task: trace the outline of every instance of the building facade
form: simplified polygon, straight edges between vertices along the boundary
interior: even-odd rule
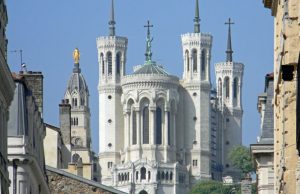
[[[274,84],[273,80],[274,76],[272,72],[272,74],[267,74],[265,78],[265,88],[264,93],[258,96],[258,100],[257,107],[260,114],[261,122],[261,133],[258,137],[257,143],[250,146],[253,159],[256,170],[257,179],[257,188],[258,194],[274,194],[274,110],[272,102],[274,94]]]
[[[271,9],[271,13],[274,18],[274,174],[274,193],[300,193],[300,183],[299,179],[300,175],[300,162],[299,158],[300,142],[300,132],[299,117],[300,113],[299,98],[299,61],[300,41],[299,37],[300,25],[299,21],[300,1],[296,0],[283,1],[277,0],[264,0],[263,3],[265,7]]]
[[[152,60],[152,38],[150,32],[151,25],[148,20],[147,28],[146,57],[144,64],[135,66],[133,74],[125,75],[128,38],[116,36],[113,0],[109,26],[109,35],[97,38],[97,43],[99,66],[99,124],[100,128],[99,137],[100,145],[99,162],[101,169],[101,180],[103,184],[112,186],[126,192],[135,194],[186,193],[198,180],[212,179],[212,161],[211,140],[212,120],[210,64],[212,41],[212,35],[200,32],[200,24],[199,9],[197,0],[194,22],[194,32],[181,35],[183,60],[183,75],[182,79],[170,74],[159,64]],[[229,81],[218,90],[224,91],[224,97],[218,93],[218,105],[214,111],[222,115],[222,123],[227,121],[227,128],[222,128],[221,122],[216,123],[215,131],[221,131],[229,140],[230,134],[236,138],[221,151],[228,151],[235,145],[241,145],[242,125],[242,117],[241,94],[243,71],[243,64],[230,61],[216,65],[218,78]],[[225,175],[236,176],[236,172],[228,165]],[[227,157],[218,159],[220,167],[228,161]],[[225,91],[230,92],[227,97]]]
[[[36,104],[35,103],[35,98],[32,94],[32,91],[27,87],[26,78],[21,75],[13,74],[15,81],[16,87],[13,100],[9,110],[8,135],[8,164],[9,176],[11,183],[9,190],[9,193],[15,193],[19,194],[28,193],[39,193],[46,194],[50,193],[47,181],[45,167],[44,152],[43,141],[45,134],[45,130],[43,120]]]
[[[0,193],[8,193],[8,189],[10,185],[8,170],[7,151],[7,124],[9,117],[9,107],[13,98],[15,86],[11,73],[7,64],[7,50],[6,27],[8,18],[7,15],[7,10],[5,0],[0,0],[0,15],[2,16],[0,19],[0,27],[1,31],[0,36],[0,90],[0,137],[1,141],[0,146]]]

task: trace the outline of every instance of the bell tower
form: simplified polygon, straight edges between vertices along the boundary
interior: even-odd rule
[[[233,54],[231,38],[231,25],[234,24],[229,17],[229,20],[224,24],[228,25],[228,34],[227,43],[226,58],[226,62],[223,62],[215,64],[215,69],[217,89],[217,96],[219,108],[222,114],[222,133],[223,143],[222,147],[223,157],[222,161],[223,165],[223,176],[229,175],[236,179],[239,178],[237,170],[231,167],[227,153],[229,153],[231,149],[238,145],[242,145],[242,118],[243,114],[242,103],[242,85],[243,81],[244,65],[243,63],[235,62],[233,60]]]
[[[210,63],[212,42],[213,38],[210,34],[202,33],[200,29],[199,2],[196,0],[195,8],[194,27],[194,32],[181,35],[182,44],[184,72],[183,71],[182,85],[184,89],[184,98],[182,102],[184,111],[184,124],[183,128],[187,131],[183,134],[184,142],[190,142],[185,145],[186,165],[192,165],[191,174],[195,181],[202,179],[210,178],[210,155],[209,157],[210,149],[210,117],[208,113],[210,112],[210,93],[211,89],[210,74]]]
[[[123,110],[121,102],[122,89],[121,88],[121,80],[125,73],[127,45],[128,39],[125,37],[116,36],[114,6],[114,1],[112,0],[111,3],[111,9],[109,25],[109,35],[97,38],[97,43],[99,67],[99,83],[98,87],[99,95],[99,125],[100,129],[99,134],[100,147],[99,148],[100,152],[99,156],[99,160],[101,168],[102,182],[104,184],[111,184],[111,169],[114,164],[120,163],[120,151],[123,147],[124,143],[124,127]]]

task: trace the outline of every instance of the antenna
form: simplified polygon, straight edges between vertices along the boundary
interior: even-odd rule
[[[9,52],[15,53],[19,53],[20,55],[20,65],[22,71],[23,66],[24,65],[26,69],[26,64],[25,63],[23,64],[23,50],[21,49],[19,50],[13,50]]]

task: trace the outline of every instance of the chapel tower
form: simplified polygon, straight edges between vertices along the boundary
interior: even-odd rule
[[[73,71],[68,83],[67,88],[65,92],[64,99],[64,103],[70,104],[71,108],[71,131],[69,143],[71,143],[70,151],[71,155],[70,161],[73,165],[79,162],[79,161],[83,163],[88,170],[86,170],[83,176],[88,178],[92,178],[92,171],[91,164],[92,160],[91,143],[90,111],[89,104],[89,91],[84,76],[82,75],[79,60],[80,62],[80,53],[77,47],[73,53],[74,62],[74,66]],[[61,133],[69,133],[65,127]]]
[[[184,129],[179,136],[184,139],[178,142],[184,142],[184,153],[180,153],[185,156],[183,163],[191,166],[191,173],[195,180],[210,178],[210,115],[206,113],[210,113],[210,92],[211,88],[210,75],[210,65],[212,41],[212,36],[201,32],[200,28],[199,5],[198,0],[196,0],[194,24],[194,32],[181,35],[182,42],[184,65],[183,79],[182,82],[184,97],[182,102],[183,106],[181,107],[184,112],[184,121],[181,127]]]
[[[102,182],[103,184],[110,183],[111,177],[111,173],[110,171],[114,164],[120,163],[120,150],[122,149],[124,142],[124,134],[123,130],[124,126],[123,111],[121,100],[122,93],[121,80],[125,74],[126,55],[128,39],[125,37],[116,36],[115,26],[114,5],[113,0],[111,2],[111,11],[109,25],[109,35],[97,38],[97,43],[99,67],[99,83],[98,87],[99,95],[99,128],[100,126],[99,137],[100,145],[99,149],[100,153],[99,158],[101,168]]]
[[[226,62],[223,62],[215,64],[215,69],[217,89],[218,106],[222,114],[222,123],[221,127],[222,139],[222,149],[223,157],[222,161],[223,165],[223,176],[229,175],[236,179],[238,178],[238,172],[233,168],[230,165],[228,154],[233,147],[240,145],[242,145],[242,118],[243,114],[242,103],[242,86],[244,67],[244,63],[233,62],[233,53],[231,39],[231,27],[232,23],[230,17],[228,22],[224,23],[228,25],[228,35],[226,55]]]

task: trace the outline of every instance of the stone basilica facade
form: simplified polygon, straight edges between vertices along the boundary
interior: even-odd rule
[[[150,24],[148,23],[145,64],[134,67],[134,72],[130,75],[125,74],[128,38],[117,36],[115,32],[114,7],[112,2],[111,18],[109,24],[109,35],[97,38],[97,43],[99,66],[99,124],[100,128],[99,135],[100,146],[99,160],[102,184],[108,185],[128,193],[143,194],[150,194],[173,193],[182,194],[187,193],[193,184],[200,180],[207,179],[220,179],[224,176],[229,175],[237,178],[237,171],[230,167],[227,154],[232,147],[242,144],[242,108],[241,97],[243,72],[244,64],[233,62],[232,55],[230,26],[231,22],[229,21],[228,45],[226,62],[215,64],[217,89],[213,90],[210,73],[210,65],[212,42],[212,35],[200,32],[200,23],[198,1],[196,1],[196,9],[194,21],[194,32],[181,35],[184,72],[181,79],[176,76],[168,74],[164,67],[152,60]]]

